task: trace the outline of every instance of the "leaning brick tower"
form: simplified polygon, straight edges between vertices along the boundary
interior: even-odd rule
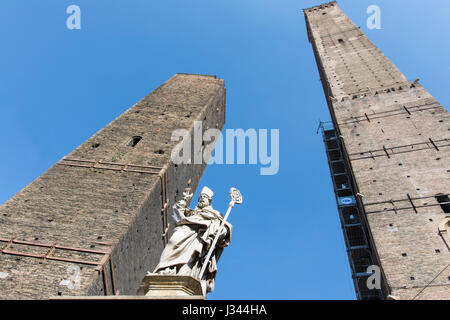
[[[450,299],[450,202],[449,198],[450,188],[450,139],[449,113],[416,81],[411,83],[341,10],[335,1],[304,10],[309,40],[312,45],[332,121],[321,125],[328,160],[353,279],[358,299]],[[380,267],[381,285],[379,289],[366,285],[373,282],[374,265]]]
[[[186,129],[193,137],[195,121],[201,122],[203,130],[210,128],[222,129],[225,119],[225,92],[224,81],[213,76],[177,74],[140,101],[57,163],[0,207],[0,299],[45,299],[57,296],[69,296],[135,295],[147,271],[153,270],[173,228],[168,210],[182,194],[184,188],[189,187],[195,192],[206,164],[174,164],[171,160],[171,153],[178,142],[171,139],[172,132],[177,129]]]

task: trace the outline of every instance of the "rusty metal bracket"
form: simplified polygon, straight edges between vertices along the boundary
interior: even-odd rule
[[[4,239],[0,238],[0,242],[6,242],[7,244],[1,251],[2,254],[12,255],[40,259],[43,261],[50,260],[95,266],[95,270],[102,274],[105,287],[105,294],[109,296],[109,290],[105,267],[108,262],[110,263],[111,276],[113,293],[116,294],[116,288],[113,263],[112,261],[111,248],[104,251],[85,249],[72,247],[62,246],[55,242],[51,244],[17,240],[17,237],[10,239]],[[103,255],[99,261],[95,261],[72,259],[54,256],[55,250],[72,251],[74,252]],[[34,254],[8,250],[12,244],[14,244],[44,248],[50,248],[45,254]],[[101,243],[105,245],[107,243]]]
[[[397,214],[397,209],[393,200],[391,198],[390,202],[392,205],[394,213]]]
[[[158,175],[163,168],[162,167],[150,166],[139,165],[118,163],[113,162],[109,162],[98,160],[94,160],[78,159],[74,158],[64,157],[57,164],[66,166],[77,167],[88,168],[92,170],[97,169],[125,172],[143,173],[146,174]],[[114,165],[116,167],[110,167]]]
[[[392,209],[382,210],[370,211],[366,211],[366,214],[382,213],[383,212],[389,211],[393,211],[396,213],[401,210],[410,210],[412,207],[416,213],[418,213],[417,209],[420,208],[426,208],[431,207],[440,206],[444,204],[450,204],[450,202],[435,203],[429,204],[425,204],[417,205],[413,203],[413,201],[418,200],[431,199],[437,197],[434,195],[430,196],[418,197],[413,198],[408,195],[410,194],[408,194],[406,199],[399,199],[393,200],[393,199],[386,201],[382,201],[369,203],[365,203],[364,206],[367,207],[377,205],[386,204],[390,203],[388,204],[394,205]],[[394,206],[395,205],[393,204],[398,202],[408,202],[412,205],[408,207],[398,207]],[[450,195],[450,194],[443,194],[444,196],[446,195]]]
[[[43,259],[44,262],[49,256],[50,258],[51,253],[52,255],[55,249],[55,246],[59,243],[57,242],[56,241],[48,251],[44,258]]]
[[[436,109],[441,107],[440,105],[436,105],[436,103],[427,103],[422,105],[416,106],[411,106],[408,108],[405,106],[386,111],[374,113],[370,114],[370,120],[378,119],[395,116],[402,116],[405,112],[410,115],[414,112],[422,112],[428,110]],[[354,116],[345,119],[339,123],[339,126],[349,124],[351,124],[360,120],[364,120],[364,119],[368,120],[365,115]]]
[[[169,229],[168,214],[169,201],[167,191],[167,170],[168,168],[166,164],[161,170],[158,175],[159,175],[161,183],[161,193],[162,207],[161,211],[162,227],[162,237],[164,244],[164,246],[166,246],[168,242],[168,233]]]
[[[383,144],[383,149],[386,154],[387,157],[390,158],[390,156],[385,146]]]
[[[349,154],[350,160],[351,161],[359,160],[377,157],[382,157],[386,156],[389,158],[393,155],[401,154],[420,151],[432,149],[433,148],[440,152],[441,148],[450,147],[450,139],[446,138],[438,140],[433,140],[429,138],[428,140],[423,142],[406,145],[395,146],[388,149],[383,145],[383,149],[371,150]],[[390,153],[387,151],[390,150]],[[375,155],[372,153],[376,153]]]
[[[408,199],[411,205],[415,212],[415,213],[419,213],[418,212],[415,205],[414,204],[412,200],[410,195],[408,193],[407,195]]]
[[[411,113],[406,106],[403,106],[403,107],[408,114],[409,115],[411,115]]]
[[[440,151],[436,144],[435,143],[430,137],[429,140],[433,146],[437,151]]]
[[[109,162],[98,160],[94,160],[80,159],[68,157],[64,157],[56,164],[61,165],[75,167],[88,168],[92,170],[96,169],[117,171],[121,173],[126,172],[143,173],[145,174],[158,175],[161,183],[161,194],[162,204],[161,208],[162,230],[162,238],[165,247],[168,242],[168,233],[170,225],[168,218],[168,214],[169,202],[167,188],[167,176],[168,166],[166,165],[162,167],[138,165],[121,163]],[[105,293],[109,295],[105,266],[110,260],[110,254],[107,252],[99,252],[89,251],[89,253],[104,253],[105,255],[100,262],[83,261],[79,260],[69,261],[75,263],[94,265],[96,266],[96,270],[102,273],[105,284]],[[112,277],[114,294],[116,294],[113,266],[111,261],[111,273]],[[45,259],[64,261],[63,258],[48,257]],[[61,246],[55,246],[56,249],[61,249]],[[52,249],[50,253],[54,253]],[[79,251],[83,253],[87,251]]]

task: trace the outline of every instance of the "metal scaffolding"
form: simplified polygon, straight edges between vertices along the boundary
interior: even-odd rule
[[[375,265],[372,252],[367,239],[364,223],[361,215],[362,211],[359,207],[351,177],[337,133],[332,122],[320,122],[319,129],[322,133],[335,194],[342,228],[357,298],[360,300],[375,300],[382,299],[383,295],[381,289],[368,289],[367,280],[373,274],[368,272],[368,266]]]

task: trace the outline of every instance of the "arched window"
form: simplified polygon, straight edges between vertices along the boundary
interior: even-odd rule
[[[141,142],[142,137],[140,136],[133,136],[131,140],[129,141],[128,146],[135,147],[139,142],[140,140]]]

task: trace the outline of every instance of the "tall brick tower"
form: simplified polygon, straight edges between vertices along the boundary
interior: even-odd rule
[[[213,76],[177,74],[86,141],[0,207],[0,299],[43,299],[59,295],[135,295],[147,271],[152,271],[156,265],[173,226],[169,221],[168,210],[187,186],[194,192],[205,168],[204,164],[175,165],[171,160],[171,151],[178,142],[171,141],[171,134],[176,129],[186,129],[193,135],[195,121],[201,121],[203,130],[210,128],[222,129],[225,119],[225,94],[224,81]]]
[[[304,10],[309,39],[313,48],[332,121],[321,126],[327,154],[355,288],[358,299],[450,299],[450,257],[449,244],[450,208],[449,113],[415,80],[412,84],[404,76],[339,8],[335,1]],[[381,271],[381,290],[366,285],[368,278],[376,268],[369,269],[371,265],[379,266]],[[374,284],[372,276],[369,283]]]

